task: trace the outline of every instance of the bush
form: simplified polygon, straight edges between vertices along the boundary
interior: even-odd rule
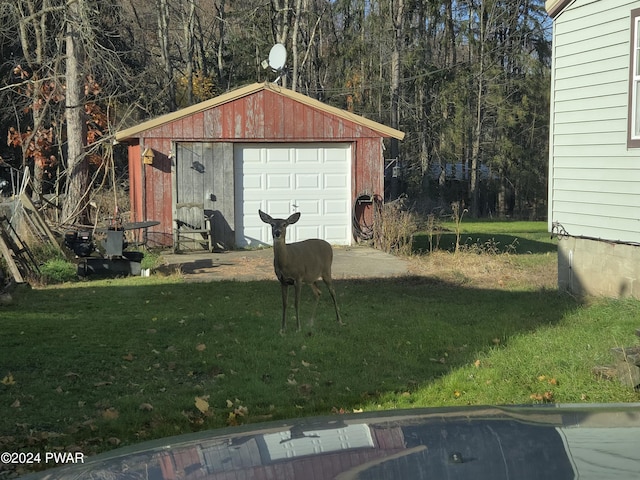
[[[163,264],[163,259],[161,253],[155,252],[149,250],[145,250],[143,258],[141,264],[141,269],[154,269]]]
[[[410,255],[412,250],[413,237],[417,229],[416,216],[411,212],[407,210],[404,203],[404,199],[400,199],[401,201],[390,202],[376,207],[376,215],[374,223],[374,239],[376,247],[388,253],[394,253],[404,255]]]
[[[77,280],[77,266],[74,264],[63,258],[54,258],[48,260],[42,265],[40,266],[41,278],[44,284],[55,283],[62,283]]]

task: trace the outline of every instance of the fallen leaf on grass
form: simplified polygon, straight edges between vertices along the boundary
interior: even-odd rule
[[[127,353],[129,354],[122,356],[123,360],[128,361],[133,361],[134,359],[134,357],[132,353]]]
[[[311,365],[312,364],[303,360],[301,362],[304,367],[310,367]]]
[[[10,385],[14,385],[16,383],[12,374],[10,373],[8,373],[0,382],[1,383],[8,386]]]
[[[118,418],[119,416],[119,412],[114,408],[108,408],[102,412],[102,417],[107,420],[114,420]]]
[[[11,405],[12,408],[19,408],[21,405],[20,401],[17,398]]]
[[[238,424],[237,417],[235,413],[234,412],[230,412],[227,418],[227,425],[230,426],[237,426]]]
[[[553,402],[554,398],[553,393],[552,391],[546,391],[542,394],[538,393],[530,394],[530,398],[537,401],[548,403]]]
[[[540,382],[544,382],[545,380],[551,385],[558,385],[558,380],[555,378],[549,378],[544,375],[540,375],[538,378],[538,379]]]
[[[153,410],[153,406],[149,403],[143,403],[139,405],[139,410],[144,411],[151,411]]]
[[[196,345],[195,349],[200,352],[206,350],[206,345],[203,343],[199,343],[201,344]]]
[[[477,368],[479,368],[481,364],[481,362],[479,359],[474,362],[474,366]]]
[[[209,409],[209,404],[206,397],[200,397],[196,396],[195,399],[195,405],[198,410],[202,413],[206,413]]]

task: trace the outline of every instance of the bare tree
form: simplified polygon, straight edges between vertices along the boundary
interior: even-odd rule
[[[176,106],[176,92],[173,71],[173,67],[170,54],[170,38],[169,25],[170,19],[169,4],[169,0],[156,0],[157,26],[157,36],[160,49],[160,57],[164,72],[165,87],[168,91],[169,110],[175,110]]]
[[[84,55],[81,45],[82,36],[81,32],[82,26],[87,24],[85,15],[86,7],[84,0],[68,0],[66,15],[66,45],[65,68],[66,90],[65,105],[67,132],[67,187],[63,207],[63,223],[88,223],[87,204],[89,181],[89,170],[85,147],[87,135],[86,122],[84,118],[84,104],[82,64]]]
[[[55,110],[63,96],[57,77],[57,64],[60,59],[50,41],[50,29],[54,29],[60,23],[59,16],[64,7],[53,0],[44,0],[40,2],[27,0],[11,4],[8,11],[14,14],[19,27],[19,37],[22,54],[22,62],[14,66],[14,71],[23,82],[20,93],[27,96],[29,105],[24,109],[31,113],[31,121],[26,125],[20,125],[20,118],[16,117],[17,124],[15,142],[21,146],[23,154],[23,166],[27,165],[29,159],[33,161],[33,170],[34,190],[41,194],[44,172],[47,166],[54,167],[58,159],[53,152],[55,140],[51,123],[47,120],[55,114]]]

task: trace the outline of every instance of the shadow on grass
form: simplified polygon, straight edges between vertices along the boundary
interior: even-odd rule
[[[480,352],[508,346],[510,338],[562,320],[567,311],[576,308],[576,302],[553,291],[520,292],[471,288],[420,277],[405,278],[335,281],[339,304],[346,326],[337,325],[329,296],[325,291],[318,306],[315,326],[295,333],[293,308],[289,313],[288,332],[280,336],[280,288],[276,281],[192,283],[163,283],[159,280],[108,281],[25,292],[12,306],[3,308],[0,329],[4,354],[0,377],[11,371],[15,384],[0,386],[6,405],[18,405],[0,419],[0,430],[15,438],[16,445],[4,445],[7,450],[18,450],[39,431],[56,432],[64,437],[46,437],[50,445],[81,445],[86,455],[115,447],[107,439],[116,438],[126,444],[196,430],[221,427],[235,421],[243,423],[352,410],[386,395],[409,393],[474,360]],[[304,288],[301,309],[304,325],[313,306],[310,289]],[[195,397],[206,399],[207,410],[194,405]],[[234,413],[240,405],[249,412],[241,418]]]

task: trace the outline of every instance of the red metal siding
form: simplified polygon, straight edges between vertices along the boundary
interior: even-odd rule
[[[143,148],[151,148],[154,152],[153,164],[143,164],[142,185],[145,195],[145,199],[141,214],[136,211],[136,217],[140,220],[158,220],[161,224],[148,230],[148,239],[153,244],[170,245],[172,240],[172,197],[171,174],[171,160],[168,156],[171,152],[171,140],[167,138],[145,138]]]
[[[143,201],[142,182],[141,177],[142,173],[142,152],[139,144],[133,144],[128,147],[129,181],[129,190],[130,204],[129,221],[134,222],[142,220],[141,214],[143,210]]]
[[[171,155],[172,141],[245,141],[276,142],[280,141],[303,142],[354,142],[354,157],[352,175],[352,199],[363,193],[383,195],[383,161],[380,134],[366,127],[280,95],[270,90],[263,90],[201,112],[169,122],[140,133],[140,145],[129,146],[132,205],[135,220],[159,220],[161,225],[150,230],[149,239],[153,242],[165,245],[171,245],[172,215]],[[152,165],[141,165],[141,151],[148,147],[154,149],[155,157]]]

